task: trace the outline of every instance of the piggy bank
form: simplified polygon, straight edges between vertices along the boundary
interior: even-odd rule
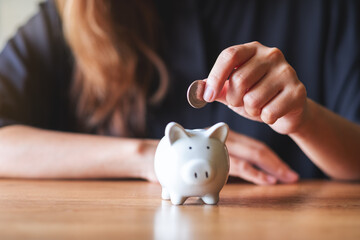
[[[219,200],[219,193],[227,180],[229,172],[229,158],[225,142],[229,129],[226,123],[218,123],[206,130],[202,129],[186,130],[180,125],[174,122],[170,122],[165,129],[165,135],[160,141],[155,153],[154,166],[156,175],[162,187],[162,198],[166,200],[171,200],[172,204],[177,205],[183,204],[188,197],[199,197],[207,204],[216,204]]]

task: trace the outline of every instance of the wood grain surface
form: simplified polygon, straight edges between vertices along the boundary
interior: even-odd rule
[[[59,181],[37,180],[18,180],[0,179],[0,240],[16,239],[167,239],[273,239],[360,239],[360,184],[328,181],[304,181],[292,185],[258,186],[250,184],[227,184],[220,194],[220,203],[216,206],[208,206],[196,199],[189,199],[184,206],[172,206],[170,202],[160,200],[160,185],[141,181]]]

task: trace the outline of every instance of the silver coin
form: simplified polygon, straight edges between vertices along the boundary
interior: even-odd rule
[[[203,96],[205,88],[205,81],[201,80],[196,80],[190,85],[187,91],[187,99],[190,105],[195,108],[200,108],[204,107],[207,103],[203,98]]]

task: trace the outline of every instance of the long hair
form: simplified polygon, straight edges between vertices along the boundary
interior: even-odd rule
[[[152,0],[56,0],[62,18],[64,34],[74,56],[75,62],[74,78],[72,85],[72,99],[75,104],[78,122],[84,131],[116,136],[139,137],[144,135],[146,122],[146,109],[148,104],[156,104],[164,97],[168,83],[168,75],[163,62],[156,53],[158,45],[158,25],[156,13]]]

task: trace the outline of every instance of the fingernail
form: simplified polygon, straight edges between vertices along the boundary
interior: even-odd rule
[[[203,97],[205,101],[210,102],[214,101],[214,99],[213,99],[215,94],[213,93],[215,93],[212,87],[211,87],[207,85],[206,86],[205,91]]]
[[[272,184],[276,183],[277,179],[274,177],[270,175],[267,175],[266,180],[267,178],[267,182]]]
[[[287,171],[286,175],[286,179],[289,181],[293,182],[298,180],[299,177],[298,174],[292,171]]]

